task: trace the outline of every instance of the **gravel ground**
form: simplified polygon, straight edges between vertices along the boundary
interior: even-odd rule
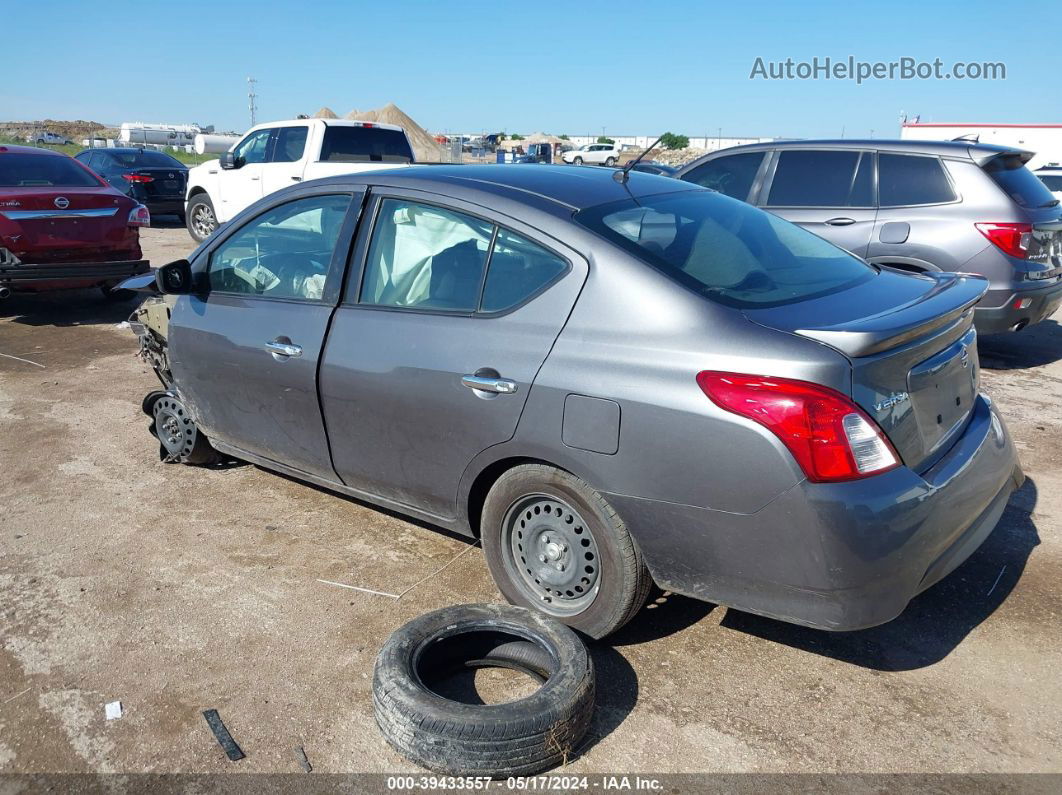
[[[161,465],[138,404],[156,379],[136,357],[133,334],[119,326],[130,308],[104,304],[95,290],[44,297],[15,297],[0,308],[0,437],[0,772],[300,772],[294,747],[303,746],[316,772],[416,772],[384,743],[373,724],[369,685],[375,652],[397,625],[427,610],[454,603],[498,599],[478,548],[429,527],[249,466],[212,470]],[[565,772],[735,772],[1062,771],[1062,652],[1059,645],[1062,491],[1062,315],[1035,328],[981,343],[984,387],[1004,410],[1029,477],[990,539],[963,567],[917,599],[900,618],[881,628],[841,635],[814,631],[663,594],[617,637],[592,649],[599,674],[598,704],[589,743]],[[182,228],[146,230],[145,253],[157,264],[182,256],[194,247]],[[229,763],[200,716],[208,708],[218,709],[248,758]],[[321,583],[328,580],[397,593],[428,577],[399,601]],[[125,708],[121,720],[105,721],[103,704],[119,699]]]

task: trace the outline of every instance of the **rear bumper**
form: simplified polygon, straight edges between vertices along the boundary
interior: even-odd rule
[[[150,271],[149,260],[140,260],[79,263],[34,263],[0,264],[0,286],[15,290],[37,290],[88,287],[106,284]]]
[[[884,623],[900,614],[912,598],[954,570],[975,551],[996,526],[1011,494],[1024,480],[1013,445],[999,415],[986,397],[979,396],[967,431],[934,467],[921,475],[904,467],[861,481],[832,484],[800,483],[754,514],[734,514],[613,494],[608,497],[628,524],[658,585],[674,592],[798,624],[836,631],[860,629]]]
[[[1028,288],[989,291],[975,310],[975,325],[979,334],[991,334],[1011,331],[1018,323],[1023,327],[1037,323],[1051,316],[1062,304],[1062,281],[1057,281],[1045,286],[1034,285]],[[1023,309],[1016,308],[1015,303],[1021,299],[1028,299],[1029,305]]]
[[[185,205],[183,197],[178,196],[173,198],[152,200],[146,200],[143,202],[148,209],[152,216],[161,215],[183,215],[185,212]]]

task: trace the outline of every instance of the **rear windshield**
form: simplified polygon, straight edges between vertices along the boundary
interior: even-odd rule
[[[158,167],[163,168],[185,168],[180,162],[164,153],[153,151],[122,151],[109,153],[124,167],[129,168]]]
[[[983,167],[985,171],[1015,203],[1022,207],[1033,208],[1049,207],[1058,203],[1044,184],[1030,171],[1025,167],[1021,157],[1017,155],[1001,155],[990,160]]]
[[[413,154],[404,133],[400,131],[376,127],[344,126],[328,126],[325,131],[320,160],[324,162],[395,162],[408,163],[413,161]]]
[[[701,294],[726,305],[745,308],[761,308],[797,302],[840,291],[873,278],[878,271],[852,255],[801,228],[764,211],[711,191],[691,191],[620,201],[586,209],[575,214],[576,221],[613,242],[670,277]]]
[[[10,153],[0,155],[0,187],[100,187],[100,182],[89,172],[69,157],[46,154],[35,154]]]

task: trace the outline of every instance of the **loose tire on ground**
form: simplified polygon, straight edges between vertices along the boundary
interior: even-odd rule
[[[186,227],[190,235],[198,242],[205,240],[218,226],[215,210],[207,193],[200,193],[195,195],[189,200],[185,215],[186,221]]]
[[[571,629],[538,613],[506,605],[464,605],[434,611],[411,621],[391,635],[378,655],[373,678],[373,699],[377,724],[389,744],[407,758],[431,770],[452,775],[474,775],[500,778],[537,773],[568,761],[590,724],[594,697],[594,670],[586,647]],[[497,665],[536,672],[546,681],[528,697],[501,704],[466,704],[444,698],[431,689],[432,682],[458,667]]]
[[[570,473],[542,464],[525,464],[506,471],[494,484],[485,499],[480,522],[481,538],[486,560],[494,581],[508,602],[542,611],[593,638],[601,638],[621,628],[643,607],[653,582],[639,550],[620,516],[598,492]]]

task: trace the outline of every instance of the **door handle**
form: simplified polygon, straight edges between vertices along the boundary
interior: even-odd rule
[[[250,178],[252,181],[256,181],[260,180],[260,178],[259,176],[253,176]]]
[[[825,224],[833,226],[845,226],[855,224],[855,219],[844,217],[837,217],[826,220]]]
[[[516,383],[510,379],[500,378],[483,377],[474,375],[464,375],[461,380],[462,385],[471,389],[481,391],[502,394],[512,394],[516,392],[518,387]]]
[[[275,356],[292,357],[298,357],[302,355],[303,350],[301,346],[276,340],[273,340],[265,343],[264,348]]]

